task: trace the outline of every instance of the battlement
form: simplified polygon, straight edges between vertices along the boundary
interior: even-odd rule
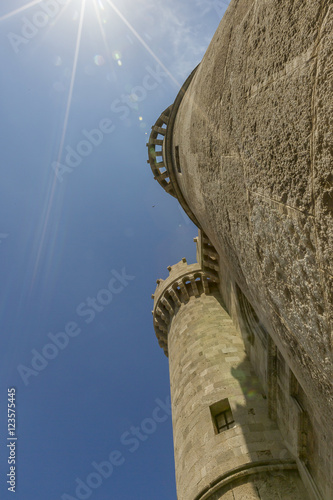
[[[170,106],[165,110],[164,110],[156,122],[152,127],[152,130],[149,138],[149,142],[146,144],[148,148],[148,158],[147,163],[149,163],[155,179],[165,191],[175,197],[176,197],[175,191],[170,180],[164,148],[165,144],[165,137],[170,114],[172,106]]]
[[[198,65],[189,76],[181,88],[173,104],[163,111],[153,126],[147,145],[148,149],[148,158],[147,162],[150,166],[154,176],[154,178],[167,193],[178,199],[178,200],[185,212],[195,225],[200,229],[200,224],[187,203],[178,184],[177,173],[180,169],[179,165],[178,150],[175,149],[173,143],[173,133],[174,125],[178,110],[184,96],[197,70]]]
[[[215,273],[208,270],[204,271],[198,263],[188,265],[185,257],[181,261],[174,265],[168,267],[169,275],[165,280],[161,279],[157,279],[157,286],[155,292],[152,296],[154,300],[153,318],[155,331],[159,344],[164,350],[167,357],[168,355],[167,339],[170,322],[173,316],[182,304],[186,304],[192,298],[198,297],[204,294],[208,295],[217,290],[218,277]]]

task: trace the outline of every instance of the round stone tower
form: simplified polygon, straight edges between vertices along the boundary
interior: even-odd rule
[[[243,340],[237,331],[221,300],[216,270],[203,270],[199,264],[187,265],[186,258],[169,269],[169,276],[164,280],[158,279],[155,294],[153,315],[155,331],[160,345],[169,359],[176,476],[178,500],[220,499],[303,500],[307,497],[297,471],[296,463],[285,447],[276,424],[268,418],[268,408],[265,394],[245,352]],[[214,250],[211,254],[214,261]]]

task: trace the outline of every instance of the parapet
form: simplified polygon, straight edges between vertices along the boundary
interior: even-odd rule
[[[164,110],[152,128],[148,143],[146,144],[148,148],[148,158],[147,163],[149,163],[155,179],[165,191],[175,197],[176,197],[175,191],[170,180],[164,149],[165,141],[164,141],[167,129],[167,126],[172,106],[170,106],[165,110]]]
[[[176,172],[178,167],[174,165],[173,150],[173,132],[174,124],[180,104],[197,70],[198,65],[189,76],[181,88],[173,104],[164,110],[152,128],[148,143],[146,144],[148,148],[148,158],[147,162],[150,166],[153,173],[154,177],[165,191],[177,199],[188,216],[197,227],[200,228],[199,222],[189,207],[178,185]]]
[[[218,291],[218,276],[213,270],[202,270],[200,263],[188,264],[184,257],[179,263],[168,267],[169,275],[165,280],[161,279],[157,279],[157,286],[155,292],[152,296],[154,303],[153,316],[155,332],[159,342],[160,347],[164,349],[165,354],[168,356],[167,336],[171,320],[177,310],[184,304],[188,302],[193,297],[199,297],[203,294],[207,295],[212,293]]]

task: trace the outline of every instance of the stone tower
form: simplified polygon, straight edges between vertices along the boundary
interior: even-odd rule
[[[265,427],[265,404],[272,425],[277,425],[288,453],[285,459],[293,459],[310,499],[333,500],[333,392],[332,388],[333,236],[332,132],[333,100],[332,84],[333,5],[331,0],[286,0],[282,1],[232,0],[201,63],[187,79],[172,105],[163,112],[152,129],[148,145],[149,162],[155,178],[167,193],[175,197],[199,230],[198,264],[203,273],[188,282],[180,279],[179,290],[173,288],[177,273],[188,272],[178,264],[155,293],[154,323],[161,345],[169,353],[174,412],[175,451],[179,500],[214,498],[213,489],[222,475],[259,459],[246,435],[251,417]],[[237,379],[238,367],[249,361],[266,397],[255,409],[246,399],[237,401],[236,379],[229,394],[224,378],[228,365],[233,378]],[[243,358],[229,366],[223,357],[227,344],[222,325],[227,310],[232,320],[237,335],[242,339],[248,359]],[[204,416],[204,406],[214,423],[215,412],[231,412],[236,426],[212,437]],[[238,435],[229,441],[227,434],[236,433],[239,428],[244,446],[235,462],[230,452],[236,446]],[[210,307],[216,308],[220,307],[214,338],[207,315]],[[264,488],[252,483],[255,493],[244,493],[230,498],[262,498]],[[162,293],[168,282],[182,304],[174,303],[173,312],[167,309],[176,298]],[[283,460],[274,453],[266,435],[268,460]],[[183,419],[192,420],[198,430],[195,440]],[[194,371],[188,383],[178,363]],[[255,410],[238,420],[236,408],[243,405],[244,411]],[[202,359],[187,359],[190,351],[196,357],[199,344]],[[192,410],[199,400],[203,406],[197,416]],[[232,465],[221,464],[223,452]],[[196,296],[197,277],[203,292]],[[155,302],[160,295],[165,301],[165,307]],[[280,446],[281,436],[276,430],[276,446]],[[197,336],[197,344],[192,344],[190,332]],[[246,380],[251,380],[250,371],[246,371]],[[204,289],[205,279],[208,283],[209,293]],[[208,488],[206,497],[200,488]]]
[[[265,393],[245,352],[243,340],[226,311],[219,292],[217,273],[204,271],[199,263],[188,265],[185,259],[170,268],[167,280],[159,280],[154,296],[154,324],[159,343],[169,358],[176,475],[178,500],[230,499],[301,500],[308,498],[298,473],[296,462],[286,448],[276,424],[268,416],[268,404]]]

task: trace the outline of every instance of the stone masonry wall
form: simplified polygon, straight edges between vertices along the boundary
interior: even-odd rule
[[[194,500],[201,491],[220,476],[240,466],[254,462],[281,461],[292,460],[282,441],[281,435],[275,422],[269,419],[266,396],[257,378],[245,353],[243,340],[235,328],[231,319],[222,306],[217,295],[207,295],[203,294],[199,297],[191,297],[188,303],[181,305],[172,319],[168,335],[168,343],[177,490],[178,500]],[[235,485],[234,499],[279,499],[278,491],[284,500],[307,498],[296,470],[282,470],[278,473],[264,472],[252,481]],[[210,405],[228,397],[236,426],[215,435],[210,409]],[[231,488],[225,487],[220,493],[216,492],[211,498],[229,498]],[[268,494],[267,484],[274,485],[274,489]]]
[[[228,9],[180,105],[174,127],[173,146],[177,148],[182,173],[176,173],[178,183],[187,203],[219,254],[221,267],[229,270],[231,287],[237,284],[253,305],[282,356],[306,393],[308,409],[317,433],[332,444],[333,414],[332,364],[333,202],[332,170],[333,158],[332,123],[333,95],[332,89],[333,9],[332,0],[292,0],[276,1],[232,0]],[[326,483],[320,486],[325,499],[330,498],[333,487],[328,473]],[[329,463],[327,448],[318,451],[324,463]],[[312,463],[313,476],[321,475]]]

